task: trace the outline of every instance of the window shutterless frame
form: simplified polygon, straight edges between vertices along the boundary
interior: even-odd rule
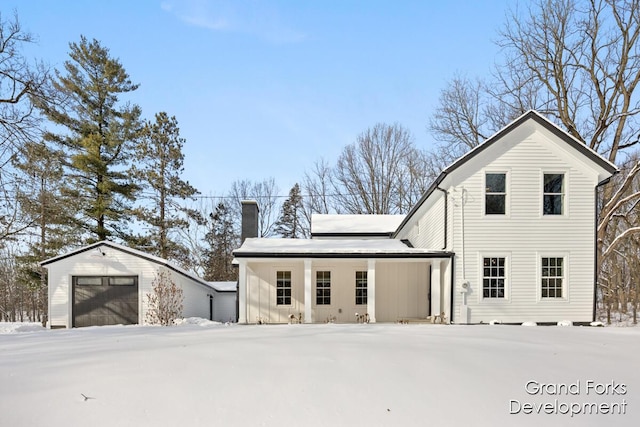
[[[316,271],[316,305],[331,305],[331,271]]]
[[[355,271],[355,305],[363,305],[367,304],[367,277],[368,271]]]
[[[485,172],[485,215],[505,215],[507,212],[507,172]]]
[[[566,174],[563,172],[552,172],[544,171],[542,178],[542,212],[543,216],[561,216],[566,214]]]
[[[291,305],[291,271],[276,271],[276,305]]]

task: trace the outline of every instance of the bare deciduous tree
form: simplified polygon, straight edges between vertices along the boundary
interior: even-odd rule
[[[239,223],[241,216],[241,201],[250,199],[258,201],[259,211],[259,237],[267,237],[273,235],[275,222],[277,221],[280,207],[278,196],[279,189],[273,177],[262,181],[256,182],[248,180],[234,181],[232,185],[229,196],[233,203],[228,203],[228,207],[231,211],[233,215]]]
[[[553,119],[570,134],[613,162],[621,163],[631,148],[637,147],[640,131],[640,103],[636,89],[640,79],[640,0],[536,0],[524,8],[512,10],[508,15],[498,43],[505,55],[504,60],[497,66],[491,83],[479,84],[456,77],[441,94],[440,104],[430,126],[437,139],[446,143],[464,133],[469,133],[459,145],[472,145],[486,137],[485,129],[496,130],[509,121],[530,109],[535,109]],[[612,219],[640,201],[640,192],[631,190],[640,175],[640,167],[636,164],[625,169],[625,176],[604,189],[602,207],[597,232],[598,250],[602,255],[602,264],[640,231],[639,223],[628,222],[624,227],[614,226]],[[441,150],[434,153],[435,158],[446,152],[446,145],[441,145]]]
[[[183,306],[183,291],[173,280],[170,271],[159,268],[152,282],[152,292],[146,294],[148,305],[148,310],[146,315],[146,319],[149,324],[158,324],[164,326],[172,325],[182,314]]]
[[[19,156],[23,143],[38,139],[40,121],[38,115],[34,113],[34,100],[47,98],[49,77],[47,68],[40,62],[31,63],[22,53],[22,49],[36,40],[33,35],[23,30],[16,14],[6,21],[0,12],[0,241],[23,231],[28,225],[28,220],[22,216],[18,205],[15,201],[16,193],[19,189],[18,172],[12,168],[12,160]]]
[[[333,168],[323,161],[315,164],[315,169],[305,176],[304,184],[305,192],[305,212],[308,217],[312,213],[327,213],[332,212],[354,214],[387,214],[406,213],[424,192],[429,182],[428,164],[427,154],[416,148],[411,133],[398,123],[391,125],[379,123],[360,134],[354,143],[346,146]]]

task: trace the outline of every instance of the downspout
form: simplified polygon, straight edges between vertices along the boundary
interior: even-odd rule
[[[436,187],[435,189],[440,191],[444,193],[444,245],[442,249],[442,250],[446,250],[448,246],[448,241],[447,237],[448,229],[448,192],[440,187]]]
[[[455,284],[454,280],[455,274],[454,256],[450,254],[450,305],[449,309],[450,317],[449,322],[452,323],[454,322],[454,306]],[[436,187],[435,189],[441,191],[444,195],[444,244],[442,250],[446,250],[448,247],[448,192],[440,187]]]
[[[465,191],[466,191],[464,187],[462,187],[461,194],[461,253],[462,275],[462,283],[466,282],[465,259],[465,217],[464,213],[465,195]]]
[[[598,231],[598,218],[599,214],[598,203],[598,191],[601,186],[605,185],[611,181],[611,177],[598,183],[594,189],[594,278],[593,299],[592,322],[596,322],[597,302],[598,280],[598,243],[597,239]]]

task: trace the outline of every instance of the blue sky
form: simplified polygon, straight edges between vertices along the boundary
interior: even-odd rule
[[[417,146],[429,148],[434,142],[426,127],[442,89],[456,72],[472,77],[487,75],[500,52],[493,42],[503,22],[510,0],[474,1],[451,0],[433,1],[320,0],[316,1],[142,0],[88,1],[3,0],[0,10],[4,21],[16,10],[23,27],[38,37],[38,44],[26,52],[59,69],[68,57],[68,42],[77,42],[81,35],[99,40],[121,62],[133,80],[141,85],[129,100],[141,106],[145,119],[162,110],[176,117],[185,140],[185,177],[205,195],[226,195],[233,181],[241,179],[259,180],[274,177],[283,195],[322,157],[332,164],[345,146],[354,141],[359,133],[379,122],[402,124],[413,133]]]

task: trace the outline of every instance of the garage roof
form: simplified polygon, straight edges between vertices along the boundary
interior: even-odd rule
[[[220,291],[208,282],[181,268],[174,265],[165,259],[109,241],[100,241],[95,243],[75,250],[68,253],[51,258],[40,262],[40,266],[46,267],[48,265],[90,250],[98,249],[103,246],[107,246],[116,250],[136,256],[146,260],[163,266],[170,270],[188,278],[214,291]]]

